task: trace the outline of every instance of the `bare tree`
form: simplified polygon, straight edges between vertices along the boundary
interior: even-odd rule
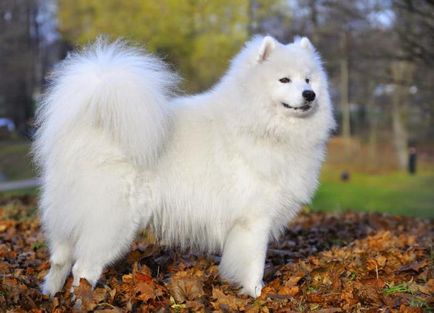
[[[33,113],[32,93],[35,81],[34,63],[37,58],[37,45],[36,38],[38,31],[36,20],[36,15],[37,11],[36,2],[32,0],[5,0],[0,3],[0,27],[2,31],[0,35],[1,46],[0,50],[0,54],[2,78],[0,81],[0,93],[2,97],[0,101],[1,109],[1,114],[13,119],[17,125],[22,125]]]
[[[412,63],[405,61],[396,61],[391,64],[391,70],[392,76],[395,82],[392,103],[392,115],[393,137],[395,147],[400,167],[405,168],[407,164],[407,156],[408,134],[406,118],[408,98],[408,87],[405,82],[407,82],[411,80],[414,69],[414,65]]]
[[[340,67],[340,107],[342,115],[342,135],[345,139],[349,139],[351,136],[351,115],[349,95],[349,64],[348,41],[348,35],[345,31],[341,31],[341,56],[339,61]]]
[[[401,58],[403,58],[423,63],[430,66],[434,65],[434,7],[434,2],[429,0],[395,0],[393,3],[393,7],[395,11],[396,21],[394,29],[398,36],[401,47]]]

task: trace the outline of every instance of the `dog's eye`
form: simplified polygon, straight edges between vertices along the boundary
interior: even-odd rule
[[[289,79],[289,78],[285,77],[278,80],[282,83],[288,83],[292,81]]]
[[[306,83],[309,83],[310,81],[311,80],[307,78],[305,79]]]

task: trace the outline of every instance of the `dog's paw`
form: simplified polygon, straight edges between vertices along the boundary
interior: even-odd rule
[[[42,284],[41,289],[41,293],[45,295],[51,297],[49,298],[53,298],[58,291],[59,291],[57,286],[53,286],[55,285],[49,283],[49,282],[46,281]]]
[[[239,293],[242,295],[248,295],[254,298],[260,297],[262,289],[264,285],[262,281],[258,283],[251,286],[243,286]]]

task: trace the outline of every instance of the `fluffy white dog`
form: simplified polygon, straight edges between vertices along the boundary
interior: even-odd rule
[[[74,286],[84,277],[94,286],[105,267],[125,254],[138,231],[149,225],[166,244],[198,248],[206,252],[222,252],[220,270],[222,277],[241,286],[243,292],[255,297],[260,296],[268,240],[277,236],[304,204],[309,202],[318,184],[318,177],[328,137],[335,124],[328,92],[327,80],[319,56],[307,38],[298,39],[286,46],[267,36],[252,39],[233,60],[227,73],[211,90],[197,95],[176,97],[172,92],[178,78],[160,60],[121,42],[108,43],[101,40],[79,53],[71,55],[54,70],[52,82],[38,113],[39,128],[34,145],[35,158],[42,172],[43,188],[40,203],[42,220],[51,253],[51,267],[43,286],[44,293],[53,295],[61,289],[72,268]]]

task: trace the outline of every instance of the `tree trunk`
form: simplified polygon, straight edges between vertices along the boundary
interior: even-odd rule
[[[347,35],[344,30],[341,35],[341,48],[340,71],[340,106],[342,114],[342,135],[346,140],[350,139],[351,135],[350,107],[349,98],[349,61],[347,45]]]
[[[366,105],[368,120],[368,135],[369,157],[369,161],[372,166],[374,164],[377,156],[377,151],[378,129],[378,113],[375,106],[375,98],[374,91],[376,82],[370,80],[368,87],[368,96],[367,100]]]
[[[411,63],[403,61],[397,61],[392,63],[392,69],[391,67],[392,76],[395,86],[392,99],[392,118],[393,140],[400,169],[404,169],[407,167],[408,155],[408,132],[406,122],[406,111],[408,92],[408,83],[411,79],[413,72],[413,66]]]
[[[248,38],[250,38],[255,34],[257,30],[257,26],[256,15],[255,13],[257,9],[257,4],[256,0],[249,0],[247,6],[247,14],[248,18],[247,29]]]
[[[318,44],[319,42],[318,23],[318,1],[314,0],[309,0],[308,3],[308,5],[310,9],[310,18],[313,29],[312,30],[312,41],[314,44]]]

